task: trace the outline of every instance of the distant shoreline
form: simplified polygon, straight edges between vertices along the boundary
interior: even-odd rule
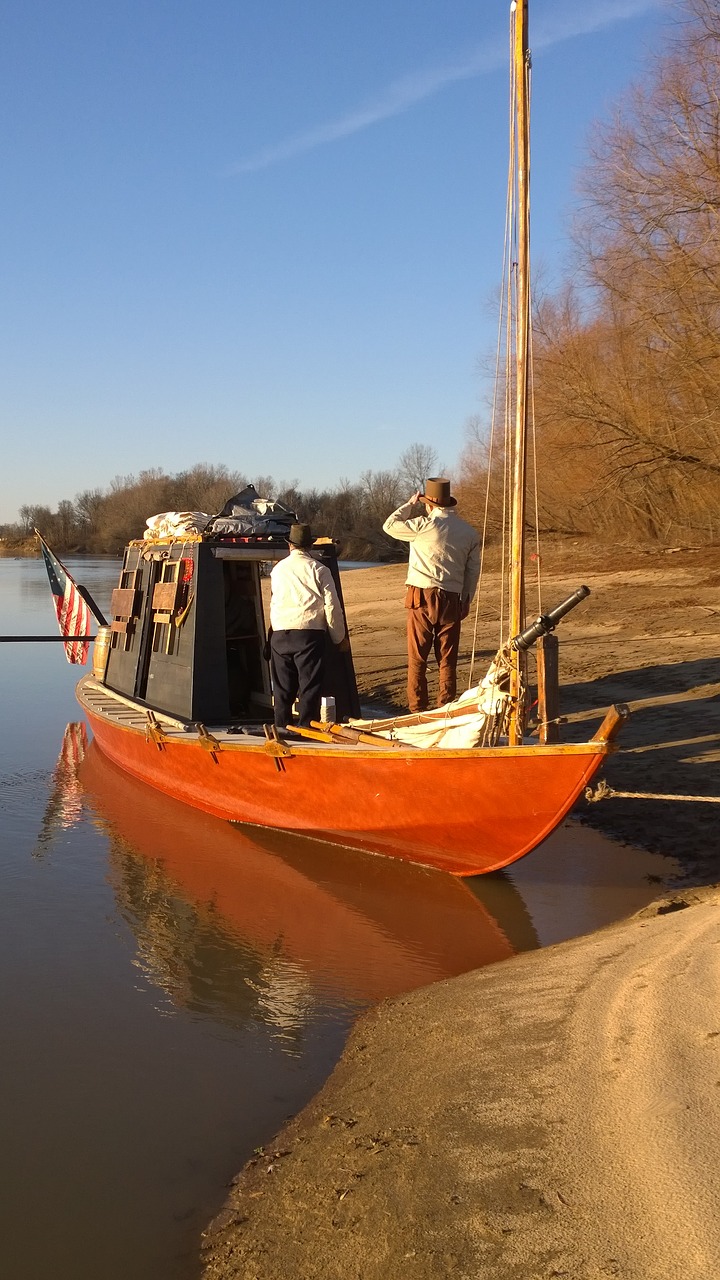
[[[34,539],[32,545],[26,543],[15,545],[11,548],[0,545],[0,558],[9,559],[41,559],[41,554]],[[71,560],[87,560],[91,559],[112,560],[122,560],[122,552],[110,552],[82,551],[72,550],[57,551],[61,558]]]

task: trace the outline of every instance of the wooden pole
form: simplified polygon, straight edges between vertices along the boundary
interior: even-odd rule
[[[517,225],[517,259],[515,349],[515,420],[511,551],[510,635],[518,635],[524,628],[525,614],[524,587],[527,424],[528,418],[530,302],[529,231],[529,85],[528,0],[514,0],[514,41],[513,66],[515,149],[516,162],[515,189]],[[522,740],[524,725],[524,708],[519,704],[525,658],[519,653],[514,653],[511,660],[510,691],[513,699],[509,733],[510,745],[516,745]]]
[[[93,641],[97,638],[93,635],[74,635],[70,636],[56,635],[40,635],[36,636],[24,635],[9,635],[7,636],[0,636],[0,643],[5,642],[11,643],[22,642],[40,642],[63,643],[71,643],[81,641]]]
[[[540,637],[537,646],[538,708],[539,732],[540,743],[554,743],[559,741],[559,727],[557,720],[559,713],[559,643],[557,637],[551,634]]]

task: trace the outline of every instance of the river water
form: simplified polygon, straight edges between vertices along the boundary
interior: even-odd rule
[[[244,832],[164,798],[116,770],[90,742],[73,694],[81,669],[68,665],[60,643],[0,644],[0,693],[4,725],[0,741],[0,1017],[4,1033],[0,1067],[0,1262],[12,1280],[190,1280],[198,1275],[199,1234],[224,1200],[227,1183],[249,1156],[315,1093],[338,1058],[353,1020],[374,1001],[596,928],[650,902],[675,869],[672,861],[624,848],[570,822],[507,874],[464,881],[370,856],[336,850],[287,834]],[[44,568],[39,561],[0,559],[0,634],[55,635],[57,628]],[[119,573],[118,560],[85,560],[67,565],[105,609]]]

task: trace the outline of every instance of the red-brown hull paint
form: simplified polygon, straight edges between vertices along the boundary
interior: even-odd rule
[[[603,761],[607,747],[589,742],[586,752],[564,753],[551,747],[468,753],[363,753],[299,750],[279,762],[260,745],[225,746],[213,755],[193,738],[165,740],[161,748],[139,731],[113,723],[85,709],[99,746],[110,759],[139,779],[192,806],[225,819],[286,830],[463,875],[481,874],[508,866],[537,846],[562,820]]]

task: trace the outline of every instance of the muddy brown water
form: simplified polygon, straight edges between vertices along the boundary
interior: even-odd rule
[[[227,1184],[246,1159],[315,1093],[337,1060],[356,1015],[379,999],[599,927],[638,909],[655,897],[677,869],[672,861],[614,844],[571,821],[506,874],[463,881],[378,858],[336,850],[287,834],[239,830],[170,801],[121,774],[90,742],[73,695],[80,669],[69,666],[58,644],[0,644],[3,732],[0,738],[0,1015],[3,1031],[0,1077],[2,1160],[0,1168],[0,1261],[13,1280],[128,1280],[187,1280],[198,1275],[199,1234],[225,1198]],[[43,566],[37,561],[0,559],[0,634],[54,634],[56,626]],[[103,607],[117,581],[118,562],[98,559],[69,564]]]

